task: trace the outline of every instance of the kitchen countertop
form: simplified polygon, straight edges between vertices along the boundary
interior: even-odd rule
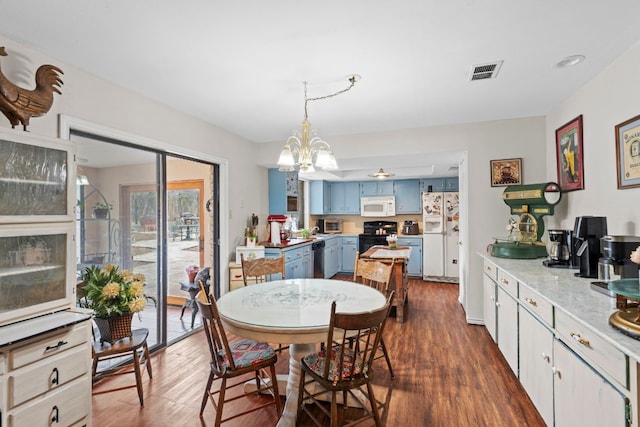
[[[513,276],[521,283],[536,291],[546,298],[558,309],[562,310],[636,361],[640,363],[640,341],[632,338],[613,328],[608,321],[610,315],[615,312],[615,299],[591,289],[590,284],[595,279],[575,277],[576,269],[550,268],[541,265],[544,258],[532,259],[513,259],[494,257],[478,251],[478,254]]]

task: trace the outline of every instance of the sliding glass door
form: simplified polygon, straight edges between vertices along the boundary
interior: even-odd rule
[[[200,327],[200,316],[192,316],[194,309],[186,269],[189,264],[201,268],[215,266],[217,258],[216,245],[219,234],[217,204],[207,203],[218,198],[218,165],[180,157],[99,136],[71,132],[71,137],[78,145],[78,170],[77,257],[78,273],[88,266],[114,264],[121,268],[145,275],[147,306],[139,316],[134,316],[133,327],[144,327],[150,329],[149,342],[151,346],[164,346]],[[211,284],[215,290],[218,286],[219,274],[218,268],[211,268]],[[97,211],[94,207],[106,207],[106,215]]]

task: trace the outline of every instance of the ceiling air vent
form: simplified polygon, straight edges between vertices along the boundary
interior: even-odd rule
[[[472,66],[469,81],[491,79],[496,77],[502,65],[503,61],[496,61],[496,62],[478,65]]]

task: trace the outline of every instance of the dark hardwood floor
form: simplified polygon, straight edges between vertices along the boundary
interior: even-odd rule
[[[408,308],[404,323],[396,323],[393,317],[388,320],[385,339],[395,372],[395,379],[390,379],[384,359],[377,361],[374,381],[376,398],[385,403],[381,414],[384,426],[545,426],[544,423],[483,326],[467,325],[462,307],[458,302],[458,285],[410,280]],[[214,411],[210,403],[205,410],[203,419],[199,418],[199,408],[208,372],[208,349],[203,333],[199,332],[159,352],[152,355],[153,379],[144,374],[144,408],[140,408],[135,388],[93,397],[93,425],[97,427],[142,426],[214,426]],[[273,408],[268,408],[224,425],[245,427],[272,426],[277,422]],[[110,387],[134,379],[129,376],[120,376],[96,387]],[[277,366],[279,373],[286,373],[288,368],[287,354],[283,351]],[[308,420],[302,419],[301,426],[312,425]],[[252,404],[246,399],[240,399],[241,405]],[[350,276],[335,277],[350,280]],[[374,425],[366,422],[362,426]]]

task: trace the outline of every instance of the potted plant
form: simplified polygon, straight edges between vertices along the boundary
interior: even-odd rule
[[[131,335],[131,322],[133,313],[142,311],[146,305],[146,300],[144,293],[145,276],[141,274],[134,274],[128,270],[121,270],[115,264],[108,264],[102,268],[95,265],[86,268],[81,277],[84,285],[81,289],[85,292],[79,303],[81,307],[93,310],[96,323],[100,331],[101,341],[113,342],[117,340]]]
[[[252,248],[256,246],[257,236],[256,230],[254,229],[249,229],[246,239],[246,245],[248,248]]]
[[[190,283],[194,283],[196,275],[200,269],[198,265],[194,264],[190,264],[186,266],[185,271],[187,273],[188,279]]]
[[[112,208],[113,206],[111,203],[107,202],[98,202],[93,206],[93,210],[94,216],[95,218],[104,219],[108,217],[109,212]]]

